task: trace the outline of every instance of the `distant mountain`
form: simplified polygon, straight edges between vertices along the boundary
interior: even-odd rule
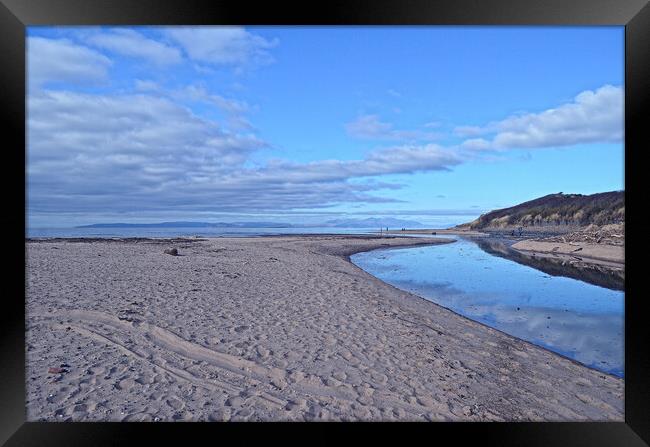
[[[188,222],[180,221],[178,222],[144,223],[102,223],[78,226],[75,228],[290,228],[294,226],[286,223],[270,222],[233,222],[229,223],[221,222],[212,223],[204,222]]]
[[[326,226],[336,227],[359,228],[384,228],[389,227],[390,229],[401,228],[413,228],[424,227],[420,222],[393,218],[367,218],[365,219],[342,219],[330,220],[326,222]]]
[[[613,191],[589,195],[556,193],[548,195],[507,208],[495,210],[482,215],[474,221],[459,226],[456,228],[479,229],[502,229],[519,227],[584,226],[592,224],[601,225],[624,222],[625,216],[624,191]]]

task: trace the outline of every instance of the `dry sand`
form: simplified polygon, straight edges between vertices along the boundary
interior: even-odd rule
[[[530,252],[549,255],[563,255],[589,262],[616,265],[624,265],[625,260],[624,251],[624,247],[620,246],[582,242],[559,242],[532,240],[524,240],[511,245],[514,249],[525,252]]]
[[[620,269],[624,269],[625,259],[624,251],[625,235],[625,224],[610,224],[601,226],[590,225],[574,232],[540,239],[533,239],[521,241],[513,245],[513,248],[523,252],[529,252],[549,256],[567,256],[583,262],[606,265]]]
[[[227,238],[170,243],[162,241],[27,242],[27,420],[121,421],[321,420],[470,420],[474,421],[553,420],[623,420],[623,381],[472,321],[418,297],[381,282],[349,262],[350,253],[378,248],[440,242],[426,239],[335,236]],[[163,249],[177,247],[181,256],[163,255]],[[59,373],[47,373],[52,367],[64,370]]]

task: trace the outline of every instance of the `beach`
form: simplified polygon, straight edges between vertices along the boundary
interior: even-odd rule
[[[623,421],[623,380],[581,365],[566,358],[463,317],[422,298],[386,284],[349,262],[351,254],[374,249],[448,243],[454,236],[423,238],[367,236],[306,235],[240,238],[180,239],[106,239],[30,241],[26,243],[27,282],[26,293],[27,419],[31,421],[301,421],[306,420],[437,421]],[[163,253],[170,248],[178,249],[178,257]]]
[[[572,243],[552,242],[529,240],[523,240],[512,245],[514,249],[524,252],[534,253],[540,255],[549,255],[553,256],[562,255],[566,257],[577,259],[585,262],[623,268],[625,263],[624,247],[620,246],[605,245],[585,243]]]
[[[494,240],[499,239],[505,241],[517,252],[543,259],[560,260],[568,264],[582,266],[587,268],[598,269],[624,278],[625,265],[624,242],[624,225],[618,224],[600,227],[594,226],[593,237],[589,237],[589,227],[579,227],[571,231],[565,229],[560,232],[556,226],[552,232],[543,228],[527,228],[524,236],[514,236],[517,232],[510,234],[511,230],[506,231],[502,229],[496,230],[444,229],[407,229],[384,232],[387,235],[415,235],[457,236],[473,238],[489,238]],[[611,238],[611,232],[622,233],[617,235],[618,239]]]

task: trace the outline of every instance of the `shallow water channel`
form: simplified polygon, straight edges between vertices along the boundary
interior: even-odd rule
[[[624,296],[622,279],[593,270],[582,271],[571,266],[563,266],[548,260],[529,258],[509,248],[507,243],[478,239],[457,238],[456,242],[442,245],[376,250],[350,256],[353,263],[380,279],[401,289],[411,292],[474,320],[568,357],[588,366],[620,377],[624,376]]]

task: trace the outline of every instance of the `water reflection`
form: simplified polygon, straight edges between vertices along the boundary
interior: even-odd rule
[[[507,243],[497,247],[478,241],[460,239],[455,243],[437,246],[380,250],[352,255],[352,261],[363,269],[394,286],[413,292],[470,318],[559,353],[594,368],[623,377],[624,371],[623,331],[624,315],[624,296],[623,292],[577,280],[573,274],[556,276],[555,266],[518,257],[512,260]]]
[[[624,291],[624,270],[601,265],[582,262],[577,258],[559,255],[549,256],[534,256],[530,254],[520,252],[511,248],[512,241],[500,239],[482,238],[476,238],[475,241],[481,249],[490,254],[512,260],[521,264],[529,266],[554,276],[563,276],[576,279],[610,289]]]

